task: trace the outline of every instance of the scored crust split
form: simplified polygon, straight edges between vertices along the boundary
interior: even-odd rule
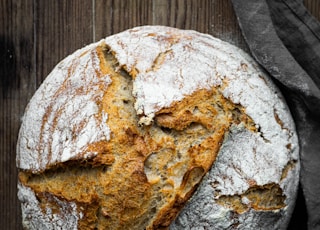
[[[17,150],[17,166],[19,170],[18,195],[22,208],[23,225],[27,229],[249,229],[286,229],[295,202],[299,171],[298,140],[290,113],[280,93],[266,75],[250,57],[238,48],[210,36],[196,32],[159,26],[142,26],[125,31],[80,49],[60,62],[45,80],[27,106],[19,134]]]

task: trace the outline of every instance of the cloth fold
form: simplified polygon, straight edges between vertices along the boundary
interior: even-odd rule
[[[308,216],[308,229],[320,229],[320,118],[320,24],[307,10],[304,6],[302,0],[232,0],[234,10],[243,35],[247,43],[252,55],[260,65],[266,69],[282,91],[287,101],[295,121],[299,138],[301,164],[300,183],[303,193],[303,197],[306,205]]]

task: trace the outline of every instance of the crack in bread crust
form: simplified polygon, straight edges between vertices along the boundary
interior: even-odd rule
[[[193,193],[204,176],[214,162],[225,135],[232,124],[242,124],[249,130],[256,132],[255,125],[251,118],[245,114],[244,108],[231,102],[222,96],[218,89],[199,90],[172,105],[157,112],[154,124],[147,126],[138,126],[138,117],[134,108],[135,99],[132,95],[132,77],[125,71],[117,67],[117,61],[107,47],[100,45],[97,49],[102,74],[109,74],[111,81],[99,105],[99,112],[108,114],[107,124],[110,129],[110,140],[91,143],[85,151],[98,153],[90,158],[74,160],[58,164],[53,168],[38,174],[20,172],[20,179],[24,185],[32,188],[40,200],[45,198],[42,194],[48,193],[69,201],[75,201],[84,216],[79,222],[79,227],[90,229],[156,229],[167,228]]]
[[[251,209],[263,211],[270,210],[279,210],[286,206],[285,201],[285,196],[280,186],[274,183],[270,183],[262,186],[254,185],[252,186],[246,191],[242,194],[238,195],[239,194],[233,195],[223,195],[216,199],[216,202],[222,206],[226,207],[234,211],[239,214],[243,213]]]

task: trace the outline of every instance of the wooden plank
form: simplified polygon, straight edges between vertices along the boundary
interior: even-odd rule
[[[148,0],[134,0],[128,1],[106,0],[94,0],[95,4],[95,40],[99,40],[108,36],[122,31],[133,27],[152,23],[152,1]]]
[[[95,0],[95,38],[97,40],[132,27],[142,25],[161,25],[170,26],[183,29],[192,29],[200,32],[207,33],[238,46],[246,50],[247,48],[236,20],[230,0],[142,0],[124,1],[106,0]]]
[[[320,20],[320,1],[318,0],[304,0],[304,2],[303,0],[305,7],[309,10],[310,14],[314,16],[317,20]]]
[[[0,223],[1,229],[22,229],[21,222],[20,204],[17,198],[17,171],[15,165],[15,159],[16,143],[20,122],[20,118],[24,110],[26,104],[35,88],[34,81],[34,48],[33,25],[33,0],[19,1],[8,1],[1,1],[0,14],[0,72],[1,76],[0,99],[0,181],[1,185],[0,190]]]
[[[170,1],[154,0],[153,3],[153,24],[157,24],[169,26],[178,28],[183,29],[189,29],[196,30],[203,33],[210,33],[210,26],[211,18],[215,12],[212,11],[212,6],[215,1],[209,0],[174,0]]]
[[[34,12],[36,18],[35,22],[36,26],[35,30],[36,38],[36,59],[37,67],[36,65],[37,84],[38,86],[58,62],[68,55],[88,44],[92,43],[93,39],[93,16],[92,1],[84,1],[80,2],[76,0],[70,0],[66,1],[62,0],[50,1],[44,1],[38,0]]]
[[[153,2],[153,19],[152,23],[154,24],[170,26],[183,29],[192,29],[203,33],[207,33],[244,49],[247,50],[247,47],[243,38],[235,17],[232,6],[231,1],[227,0],[173,0],[171,1],[155,0]]]
[[[93,41],[92,6],[92,2],[88,1],[80,4],[76,0],[70,1],[53,1],[17,0],[13,1],[9,0],[1,0],[0,5],[0,46],[1,50],[0,54],[1,70],[0,107],[0,120],[1,124],[0,129],[1,134],[0,143],[1,152],[0,159],[0,223],[1,229],[22,229],[20,205],[17,198],[17,172],[15,164],[16,141],[20,124],[20,120],[26,105],[35,91],[43,80],[56,64],[67,55]]]

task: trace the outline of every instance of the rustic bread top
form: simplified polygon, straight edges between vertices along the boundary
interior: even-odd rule
[[[122,226],[153,229],[167,227],[180,211],[206,173],[210,170],[218,154],[218,159],[210,172],[210,184],[214,183],[215,197],[225,199],[229,196],[246,193],[254,186],[264,186],[280,192],[285,198],[270,206],[270,210],[280,209],[292,202],[288,188],[297,186],[286,179],[288,174],[294,179],[297,175],[297,170],[292,174],[288,173],[298,162],[298,148],[294,125],[287,108],[279,92],[249,56],[237,48],[210,36],[193,31],[186,31],[160,26],[147,26],[136,28],[117,34],[77,51],[59,63],[42,84],[28,105],[20,131],[17,152],[17,166],[20,170],[19,198],[23,203],[23,210],[37,216],[35,221],[24,216],[26,223],[48,222],[39,202],[51,204],[46,209],[56,210],[55,217],[61,226],[71,218],[79,226],[101,227],[112,226]],[[229,206],[241,214],[250,206]],[[68,183],[75,180],[80,181],[68,189]]]

